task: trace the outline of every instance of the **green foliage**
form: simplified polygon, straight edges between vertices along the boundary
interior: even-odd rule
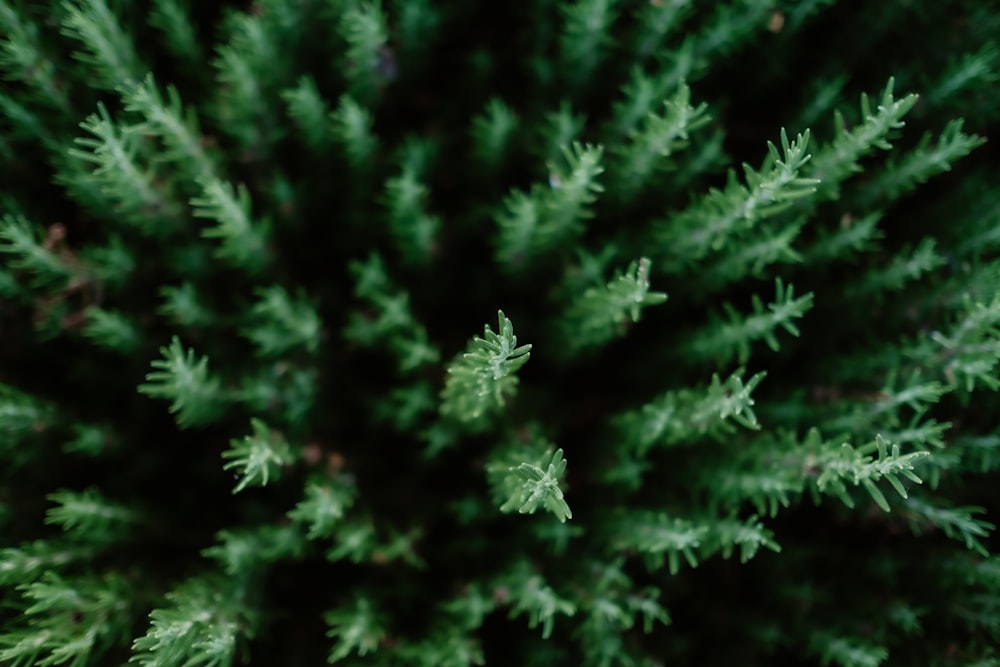
[[[258,290],[258,299],[250,311],[252,320],[244,330],[244,335],[256,345],[262,356],[278,356],[300,348],[310,354],[315,353],[318,348],[322,324],[313,306],[307,302],[301,293],[294,299],[280,286]]]
[[[154,398],[163,398],[172,400],[170,411],[176,414],[177,424],[183,428],[205,424],[216,419],[226,402],[220,381],[208,374],[208,357],[196,359],[194,349],[185,349],[176,335],[169,346],[159,348],[163,359],[153,361],[151,365],[156,370],[146,375],[147,382],[139,386],[140,392]]]
[[[714,189],[681,213],[657,226],[657,246],[664,248],[668,258],[667,267],[672,272],[703,258],[729,244],[740,234],[752,229],[754,225],[785,210],[796,200],[812,194],[819,180],[798,175],[811,157],[806,151],[810,135],[808,131],[798,135],[794,141],[789,141],[783,129],[781,135],[782,153],[769,141],[768,154],[758,171],[745,163],[743,169],[746,186],[739,182],[734,171],[730,170],[724,190]]]
[[[376,82],[385,75],[381,67],[388,38],[386,20],[378,2],[358,2],[348,6],[340,21],[340,32],[347,45],[344,60],[349,93],[363,100],[368,100],[375,92]]]
[[[669,157],[679,150],[687,147],[689,133],[707,124],[710,120],[706,113],[707,105],[703,103],[695,107],[690,104],[690,87],[681,84],[674,96],[664,102],[662,113],[648,113],[639,127],[631,132],[628,144],[620,150],[617,173],[620,179],[619,187],[615,189],[619,196],[632,197],[638,189],[656,184],[650,182],[657,172],[670,166]]]
[[[264,269],[268,262],[267,236],[270,225],[266,220],[258,222],[252,219],[249,193],[244,186],[234,187],[217,179],[206,179],[201,182],[203,195],[191,200],[195,216],[209,219],[215,222],[216,226],[206,228],[202,233],[206,238],[219,239],[218,257],[252,273],[258,273]]]
[[[48,288],[62,288],[74,280],[85,281],[84,267],[75,262],[73,257],[67,254],[60,254],[56,249],[59,230],[50,230],[50,238],[44,239],[40,238],[38,227],[31,224],[25,217],[6,215],[0,221],[0,253],[12,256],[8,261],[11,268],[22,271],[31,275],[31,286],[37,289]]]
[[[685,351],[697,359],[708,358],[720,365],[726,364],[734,357],[743,365],[750,358],[750,345],[753,341],[763,339],[770,349],[775,351],[781,348],[774,332],[780,327],[793,336],[799,336],[799,330],[794,321],[804,316],[812,307],[813,297],[812,292],[794,299],[794,287],[790,285],[786,289],[779,277],[775,282],[775,300],[766,307],[755,293],[752,298],[753,314],[742,316],[729,304],[724,304],[723,309],[726,314],[726,321],[717,316],[703,331],[695,334]]]
[[[467,422],[476,420],[485,414],[500,409],[516,391],[518,380],[516,373],[530,358],[531,344],[517,346],[517,338],[513,333],[513,324],[502,311],[498,311],[498,333],[494,332],[487,323],[484,327],[484,334],[482,338],[477,337],[470,341],[465,352],[456,357],[448,367],[449,376],[442,394],[441,411],[443,415]]]
[[[331,628],[326,635],[335,639],[334,647],[327,660],[330,663],[338,663],[352,654],[364,656],[376,650],[381,642],[385,639],[386,631],[382,626],[383,621],[367,598],[357,598],[350,604],[329,612],[325,616],[326,622]]]
[[[50,495],[48,499],[58,504],[47,512],[46,523],[59,525],[65,531],[78,537],[78,539],[104,542],[115,538],[117,533],[138,521],[136,513],[125,506],[107,501],[94,488],[80,493],[64,490]]]
[[[499,507],[502,512],[516,511],[522,514],[533,514],[540,508],[544,508],[553,513],[560,522],[572,517],[572,513],[559,486],[559,480],[565,474],[566,466],[562,448],[551,452],[546,450],[541,459],[534,461],[525,461],[512,465],[501,462],[491,464],[487,469],[505,502]]]
[[[307,484],[305,491],[305,496],[288,515],[293,520],[308,525],[307,538],[312,539],[330,536],[339,521],[354,502],[355,494],[352,487],[344,484],[326,484],[314,481]]]
[[[719,437],[731,433],[734,429],[729,420],[749,429],[758,429],[759,425],[753,407],[755,403],[752,393],[764,378],[766,373],[757,373],[744,383],[743,377],[744,371],[740,368],[723,381],[714,373],[711,382],[707,388],[673,390],[645,404],[641,409],[630,411],[620,416],[619,421],[623,436],[631,437],[640,451],[655,445],[672,445],[682,443],[693,437],[708,435]]]
[[[1000,466],[1000,207],[996,195],[1000,17],[989,2],[786,0],[535,0],[511,3],[450,3],[439,0],[266,0],[208,3],[185,0],[0,0],[0,628],[0,663],[23,667],[314,665],[377,667],[748,665],[1000,665],[1000,570],[996,531]],[[496,326],[469,340],[478,318],[500,307]]]
[[[165,667],[183,664],[202,667],[226,667],[233,664],[240,643],[253,636],[256,620],[252,612],[232,592],[209,581],[197,580],[189,582],[166,596],[170,605],[150,613],[150,629],[133,643],[135,653],[130,661],[145,667]]]
[[[227,461],[223,468],[235,470],[239,476],[239,480],[232,493],[238,493],[251,485],[266,486],[272,476],[277,477],[282,467],[292,463],[292,455],[290,447],[281,434],[273,432],[265,423],[258,419],[253,419],[251,423],[253,434],[242,438],[231,440],[230,448],[221,455]]]
[[[64,0],[61,7],[65,15],[62,24],[63,33],[80,42],[84,49],[74,53],[75,57],[86,65],[95,77],[90,80],[92,85],[110,90],[141,75],[142,69],[132,41],[119,23],[113,11],[104,0]]]
[[[575,143],[561,149],[565,166],[551,163],[547,187],[537,183],[529,193],[514,191],[505,199],[503,209],[497,213],[496,219],[499,229],[499,236],[496,243],[498,260],[506,267],[517,269],[538,256],[547,254],[572,241],[583,232],[580,222],[594,215],[587,209],[603,189],[596,179],[604,170],[601,164],[603,149],[598,146]]]
[[[371,161],[378,144],[377,138],[372,134],[372,125],[373,121],[371,115],[351,97],[345,94],[340,99],[337,107],[332,114],[333,128],[334,135],[342,145],[351,166],[357,169],[362,169]]]
[[[913,471],[915,461],[931,454],[927,452],[913,452],[903,455],[894,443],[890,454],[885,441],[877,435],[874,444],[877,454],[877,458],[865,453],[871,449],[870,445],[858,449],[845,442],[839,451],[827,451],[816,458],[814,465],[820,470],[815,482],[818,490],[838,496],[848,507],[853,507],[854,502],[847,492],[844,480],[848,480],[856,486],[861,484],[881,509],[888,512],[890,507],[884,495],[875,483],[884,478],[903,499],[907,498],[907,492],[899,477],[900,475],[918,484],[923,482]]]
[[[568,306],[563,327],[568,345],[564,349],[569,353],[576,352],[579,348],[600,345],[623,333],[625,324],[639,321],[642,308],[667,301],[667,294],[660,292],[649,292],[650,261],[645,257],[636,262],[632,262],[624,273],[618,275],[603,287],[591,287],[581,294]]]
[[[122,629],[129,620],[127,580],[121,576],[112,574],[106,577],[75,578],[71,584],[54,572],[47,572],[41,579],[17,587],[26,604],[23,628],[12,627],[0,637],[0,660],[12,665],[47,665],[66,664],[76,667],[86,665],[122,640]]]
[[[563,598],[548,584],[542,576],[531,572],[527,564],[520,562],[502,579],[507,585],[506,594],[512,602],[509,617],[513,618],[524,615],[528,616],[528,624],[532,629],[541,624],[543,639],[551,636],[558,615],[573,616],[577,610],[576,605],[568,599]]]
[[[122,314],[108,311],[97,307],[90,307],[87,311],[87,323],[83,334],[103,347],[118,351],[124,354],[134,353],[142,343],[139,328]]]

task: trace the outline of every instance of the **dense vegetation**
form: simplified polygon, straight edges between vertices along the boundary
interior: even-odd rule
[[[1000,665],[1000,561],[993,529],[1000,506],[1000,181],[991,139],[1000,123],[1000,13],[993,2],[910,0],[603,0],[496,2],[309,0],[203,3],[180,0],[0,0],[0,582],[3,598],[0,664],[192,666],[345,664],[450,667],[473,665]]]

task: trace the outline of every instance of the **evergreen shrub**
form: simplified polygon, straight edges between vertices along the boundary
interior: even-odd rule
[[[412,0],[0,0],[0,646],[0,665],[179,667],[356,665],[429,667],[743,665],[1000,665],[1000,568],[994,526],[1000,506],[1000,180],[989,138],[1000,122],[1000,8],[991,0],[527,0],[511,2]]]

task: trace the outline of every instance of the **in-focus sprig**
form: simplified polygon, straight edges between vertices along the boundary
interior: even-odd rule
[[[475,338],[468,344],[467,351],[456,358],[448,367],[448,377],[442,395],[441,414],[467,422],[476,420],[485,414],[500,409],[516,391],[518,379],[515,373],[527,362],[530,355],[531,344],[517,346],[517,338],[513,332],[513,324],[502,312],[498,311],[499,333],[494,333],[488,324],[484,328],[484,336]]]
[[[500,508],[502,512],[518,512],[522,514],[534,514],[540,507],[550,511],[561,523],[572,517],[572,513],[564,498],[563,491],[560,487],[560,480],[564,475],[567,463],[563,456],[563,450],[546,447],[547,441],[539,440],[530,447],[512,447],[487,466],[487,471],[496,496],[505,499]]]

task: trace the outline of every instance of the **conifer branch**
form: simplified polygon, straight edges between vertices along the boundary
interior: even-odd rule
[[[61,526],[64,531],[79,540],[101,544],[110,542],[120,538],[122,534],[139,521],[138,513],[124,505],[106,500],[94,487],[81,492],[62,490],[49,495],[48,499],[57,505],[47,511],[45,522]]]
[[[221,124],[245,152],[243,160],[260,160],[267,154],[278,135],[277,111],[271,104],[273,83],[287,68],[286,58],[277,37],[261,17],[245,13],[234,13],[229,16],[225,26],[229,40],[217,48],[217,56],[213,62],[216,73],[219,94],[216,99],[215,112]]]
[[[329,122],[330,110],[326,102],[321,96],[314,79],[309,76],[302,76],[298,81],[296,86],[283,91],[282,96],[287,104],[289,117],[294,121],[302,135],[306,147],[311,150],[319,151],[329,144],[333,137]]]
[[[988,538],[996,525],[973,515],[986,513],[986,508],[976,506],[956,507],[947,507],[937,506],[917,497],[909,497],[903,506],[910,524],[915,534],[919,535],[929,529],[939,528],[947,537],[963,541],[967,549],[975,552],[985,558],[989,556],[989,552],[980,539]]]
[[[274,360],[269,365],[255,369],[251,372],[244,374],[239,382],[239,386],[232,391],[231,398],[238,401],[253,414],[271,413],[276,423],[293,426],[302,424],[315,407],[317,397],[316,392],[319,372],[314,359],[304,357],[296,363],[285,360]]]
[[[481,113],[473,118],[471,132],[473,144],[473,154],[490,169],[496,169],[510,153],[512,149],[512,140],[518,126],[518,116],[499,98],[492,98]]]
[[[369,517],[341,522],[334,529],[333,536],[333,547],[326,552],[325,559],[331,562],[336,562],[346,559],[353,563],[370,562],[376,549],[376,529]]]
[[[540,448],[536,445],[533,452],[521,454],[516,450],[506,455],[503,459],[487,465],[487,471],[496,495],[505,499],[499,510],[506,513],[516,511],[522,514],[534,514],[540,507],[552,512],[561,523],[573,516],[559,483],[567,468],[562,449]],[[537,443],[543,447],[545,443]]]
[[[1000,294],[987,303],[977,302],[967,296],[955,324],[946,331],[933,331],[928,336],[936,346],[935,364],[949,383],[953,383],[967,392],[971,392],[978,384],[992,391],[1000,390],[1000,380],[996,376],[995,370],[1000,360]]]
[[[739,369],[722,382],[716,373],[707,388],[673,390],[635,410],[622,414],[617,420],[620,435],[642,454],[654,445],[669,446],[707,436],[718,438],[735,430],[729,420],[753,431],[760,428],[753,410],[752,393],[767,373],[756,373],[744,384],[743,370]]]
[[[388,61],[388,29],[385,16],[379,2],[362,1],[348,6],[340,19],[339,32],[347,44],[344,62],[344,69],[348,82],[348,91],[351,96],[363,102],[371,101],[380,83],[391,77],[391,71]]]
[[[399,3],[394,6],[396,27],[393,32],[400,54],[400,61],[404,63],[417,63],[426,59],[427,47],[440,37],[440,28],[447,14],[442,9],[435,6],[431,0],[415,0],[411,2]]]
[[[564,64],[564,75],[574,89],[589,80],[600,63],[610,41],[610,30],[616,18],[615,0],[576,0],[576,2],[561,4],[564,23],[560,37],[561,58]]]
[[[84,50],[75,52],[74,56],[81,62],[89,66],[95,76],[91,80],[91,84],[107,90],[115,90],[120,86],[140,79],[146,70],[139,59],[130,36],[125,33],[111,9],[104,0],[63,0],[62,7],[65,14],[62,24],[62,33],[82,43]]]
[[[802,255],[791,246],[798,237],[807,221],[802,218],[798,218],[781,225],[767,226],[760,228],[742,243],[713,261],[708,261],[706,267],[700,270],[697,288],[704,293],[711,293],[749,276],[759,277],[772,265],[782,263],[803,263]]]
[[[666,270],[676,272],[696,261],[727,246],[734,237],[752,228],[761,220],[775,215],[786,209],[793,201],[810,195],[815,189],[817,179],[800,176],[800,172],[811,157],[806,151],[810,132],[799,134],[794,141],[789,141],[783,129],[781,135],[782,153],[769,141],[768,154],[758,171],[744,163],[743,169],[746,186],[740,183],[731,170],[724,190],[712,189],[697,202],[669,220],[658,225],[655,232],[657,245],[669,259]]]
[[[671,90],[662,70],[650,75],[644,72],[642,68],[636,66],[632,68],[628,82],[621,87],[621,98],[613,102],[611,119],[607,131],[619,141],[623,141],[634,133],[639,124],[653,113],[657,102],[663,100]]]
[[[373,120],[371,114],[350,96],[344,95],[340,98],[337,109],[331,115],[334,135],[343,146],[347,160],[351,167],[363,171],[372,166],[372,162],[378,145],[378,141],[373,132]]]
[[[513,333],[513,324],[502,312],[498,311],[499,333],[493,332],[489,325],[485,325],[483,338],[476,337],[468,344],[466,352],[456,357],[448,367],[448,377],[442,395],[441,414],[467,423],[476,420],[487,413],[500,409],[516,391],[518,379],[515,374],[527,361],[530,355],[531,344],[517,346],[517,338]]]
[[[72,283],[85,283],[89,281],[85,267],[68,252],[57,252],[62,240],[62,234],[57,227],[50,229],[48,238],[41,240],[38,227],[22,216],[4,215],[0,220],[0,254],[12,255],[8,265],[12,268],[31,274],[31,285],[36,289],[53,290],[63,288]]]
[[[973,134],[962,133],[963,119],[953,119],[945,127],[932,145],[932,134],[924,133],[917,146],[900,157],[895,153],[890,156],[883,168],[871,179],[857,196],[857,206],[863,210],[872,209],[877,201],[893,201],[935,176],[950,171],[953,164],[986,142],[986,138]]]
[[[243,335],[257,346],[260,354],[264,356],[279,356],[300,348],[310,355],[314,355],[319,347],[322,328],[322,323],[314,306],[307,301],[304,294],[297,294],[294,298],[281,286],[276,285],[256,290],[257,300],[250,310],[251,322],[241,330]]]
[[[775,282],[776,288],[775,300],[766,307],[755,293],[752,298],[752,315],[741,315],[730,304],[724,304],[725,319],[715,315],[708,326],[692,334],[684,347],[685,352],[695,359],[711,359],[718,365],[724,365],[734,358],[743,364],[750,358],[750,345],[754,341],[763,339],[770,349],[776,351],[781,347],[775,334],[779,326],[793,336],[799,336],[799,330],[793,321],[804,316],[812,307],[813,297],[812,292],[795,299],[793,285],[788,285],[787,290],[779,277]]]
[[[666,562],[670,574],[675,575],[680,571],[681,557],[692,567],[697,567],[699,561],[697,553],[709,532],[709,526],[699,525],[689,520],[669,516],[663,512],[641,511],[630,512],[626,523],[619,523],[619,530],[615,531],[611,547],[620,552],[634,550],[642,555],[648,569],[652,571],[660,570]]]
[[[693,0],[666,0],[661,2],[645,4],[636,13],[636,33],[630,42],[635,53],[640,59],[651,56],[659,49],[671,32],[677,29],[692,12],[693,8]]]
[[[889,656],[889,652],[885,647],[856,637],[840,636],[833,633],[820,631],[814,633],[809,646],[811,652],[819,656],[823,665],[835,665],[839,667],[879,667]]]
[[[635,627],[637,619],[641,618],[643,634],[648,634],[653,631],[654,623],[669,625],[670,617],[659,603],[659,590],[653,586],[637,592],[633,583],[623,570],[623,559],[618,559],[608,563],[596,562],[587,567],[593,580],[586,595],[580,602],[580,614],[584,619],[577,627],[587,664],[607,666],[621,660],[627,649],[623,635]]]
[[[936,106],[966,91],[977,87],[982,88],[1000,80],[1000,47],[994,42],[988,42],[975,51],[964,53],[954,58],[947,69],[928,88],[923,95],[929,105]]]
[[[192,181],[215,174],[213,160],[206,150],[204,140],[199,131],[197,119],[192,109],[184,110],[178,90],[172,86],[167,86],[167,101],[163,99],[153,77],[151,73],[140,81],[122,84],[120,91],[125,109],[140,114],[146,121],[139,131],[158,137],[163,141],[166,148],[157,155],[161,161],[179,163],[184,170],[185,177]]]
[[[662,113],[648,113],[639,127],[629,133],[629,142],[613,150],[617,164],[611,166],[617,180],[617,187],[612,189],[619,198],[630,199],[637,192],[652,185],[657,172],[671,166],[670,158],[674,153],[687,147],[689,134],[710,122],[705,102],[693,107],[690,101],[690,88],[683,83],[672,96],[664,101]]]
[[[47,127],[41,114],[4,93],[0,92],[0,117],[6,120],[5,124],[11,127],[10,134],[10,140],[19,139],[36,140],[42,145],[54,152],[59,144],[51,128]]]
[[[139,127],[118,126],[103,103],[98,103],[98,112],[89,116],[79,126],[95,138],[79,137],[74,142],[87,150],[69,149],[69,154],[94,166],[94,173],[102,187],[102,191],[124,214],[126,219],[145,233],[156,235],[164,233],[164,227],[154,222],[174,220],[181,214],[180,205],[164,187],[153,171],[142,166],[139,159],[140,142]],[[143,155],[143,162],[149,158]]]
[[[863,275],[861,279],[845,288],[844,295],[847,300],[852,301],[866,294],[880,294],[901,289],[906,283],[918,280],[924,275],[946,264],[946,259],[937,253],[934,239],[923,239],[914,249],[904,248],[890,263],[883,267],[877,267]]]
[[[232,667],[239,647],[254,635],[258,621],[256,611],[244,603],[229,582],[220,581],[209,574],[189,580],[167,595],[168,606],[150,612],[150,626],[145,635],[133,641],[134,656],[129,660],[143,667],[174,667],[179,664],[203,667]]]
[[[596,179],[605,170],[601,164],[603,151],[601,147],[575,143],[562,149],[566,167],[550,164],[548,189],[537,183],[529,193],[514,191],[505,199],[503,207],[495,216],[499,231],[496,243],[497,257],[503,267],[509,270],[518,269],[579,236],[582,231],[580,223],[593,215],[589,208],[603,188]]]
[[[774,539],[773,532],[764,527],[756,516],[751,516],[744,520],[740,520],[734,517],[706,522],[709,529],[704,549],[710,553],[719,551],[724,559],[729,559],[738,547],[740,563],[745,563],[755,556],[762,546],[776,553],[781,553],[781,547]]]
[[[396,388],[386,397],[386,402],[375,411],[376,418],[383,422],[391,424],[399,433],[410,433],[420,424],[424,417],[433,414],[437,406],[438,400],[433,386],[430,382],[423,380],[418,380],[413,384]]]
[[[338,663],[353,654],[363,657],[376,651],[388,633],[384,626],[385,620],[373,607],[370,601],[365,597],[358,596],[350,603],[328,612],[325,616],[325,621],[330,627],[327,636],[336,640],[328,658],[329,663]]]
[[[579,141],[587,122],[586,116],[574,111],[571,104],[563,100],[559,106],[558,110],[550,112],[544,116],[538,138],[540,142],[538,153],[547,163],[556,163],[562,156],[564,147]]]
[[[189,281],[176,286],[166,286],[161,289],[161,295],[164,299],[159,312],[180,326],[189,327],[205,327],[215,323],[216,317],[202,301],[196,291],[195,285]]]
[[[753,440],[753,450],[735,451],[727,460],[725,464],[716,468],[714,474],[697,480],[698,485],[726,512],[738,511],[748,502],[758,515],[776,517],[780,508],[789,508],[805,489],[806,477],[803,466],[793,453],[801,445],[793,432],[778,431]]]
[[[850,410],[846,410],[843,416],[829,420],[824,426],[828,429],[834,431],[868,432],[878,424],[894,428],[905,421],[899,412],[904,408],[914,414],[922,415],[947,392],[948,387],[935,380],[924,379],[921,373],[916,370],[902,377],[894,369],[888,375],[882,389],[869,399],[855,403]]]
[[[91,560],[97,551],[94,545],[82,543],[66,543],[47,539],[23,544],[17,547],[10,547],[0,550],[0,584],[7,586],[37,581],[44,577],[47,573],[56,572],[65,566],[77,563],[85,563]]]
[[[615,278],[603,286],[590,288],[576,296],[567,309],[563,318],[561,338],[567,343],[561,352],[567,355],[576,354],[581,348],[598,346],[624,333],[627,324],[639,322],[642,308],[663,303],[667,300],[667,293],[649,291],[649,280],[650,262],[646,257],[632,262],[624,273],[618,273]]]
[[[757,553],[762,546],[779,553],[782,548],[773,540],[773,533],[765,528],[754,515],[743,521],[735,518],[695,520],[672,517],[662,512],[642,510],[617,519],[618,527],[613,533],[612,544],[615,550],[621,552],[633,551],[642,556],[649,571],[660,570],[666,564],[671,575],[679,573],[682,558],[691,567],[697,567],[700,561],[718,552],[727,560],[738,547],[741,562],[745,563]]]
[[[290,465],[294,460],[290,446],[282,434],[273,430],[260,419],[252,418],[251,423],[253,434],[230,441],[230,448],[222,453],[222,458],[227,460],[222,469],[236,471],[239,480],[233,490],[234,494],[239,493],[251,485],[263,487],[267,485],[272,477],[278,477],[283,467]]]
[[[893,444],[891,453],[884,439],[879,434],[873,443],[859,449],[845,442],[839,449],[829,446],[817,452],[810,465],[819,471],[815,480],[816,488],[821,492],[837,496],[847,507],[854,507],[854,501],[848,493],[845,480],[856,486],[863,486],[877,505],[887,513],[891,510],[886,498],[875,482],[885,479],[902,498],[907,499],[907,492],[899,476],[921,485],[922,481],[913,471],[914,461],[930,456],[930,452],[922,451],[901,454],[898,444]],[[866,452],[872,449],[877,450],[877,459]]]
[[[386,181],[384,200],[388,213],[389,225],[398,249],[405,261],[418,265],[426,266],[431,262],[438,244],[442,224],[439,217],[427,211],[428,188],[418,180],[415,170],[411,167],[404,165],[401,174]]]
[[[541,0],[485,6],[436,0],[57,0],[0,0],[0,458],[7,465],[0,489],[0,583],[6,591],[0,662],[18,667],[81,667],[128,662],[146,667],[332,664],[421,667],[688,664],[695,645],[704,664],[779,659],[844,667],[994,665],[1000,616],[1000,562],[994,551],[1000,436],[993,419],[1000,389],[1000,213],[991,151],[978,149],[1000,121],[1000,16],[984,2],[837,3],[833,0]],[[533,346],[520,344],[505,313],[468,343],[455,343],[455,323],[485,304],[510,304],[546,342],[545,358],[522,374]],[[923,85],[922,104],[888,84],[853,113],[836,114],[866,62]],[[753,167],[730,160],[782,126],[807,128],[831,114],[836,122],[819,147],[785,131]],[[709,633],[679,604],[673,639],[661,637],[667,595],[697,602]],[[731,581],[720,587],[690,567],[737,557],[753,569],[714,563]],[[762,341],[777,350],[767,373],[733,368],[754,360]],[[281,592],[312,587],[328,597],[316,611]],[[703,78],[720,115],[691,100]],[[785,530],[834,516],[837,530]],[[712,632],[735,639],[725,646],[704,641]]]
[[[331,536],[335,528],[354,503],[356,496],[354,488],[344,478],[327,484],[314,480],[307,483],[304,491],[305,496],[287,516],[294,521],[308,525],[307,539],[314,540]]]
[[[235,582],[250,582],[263,566],[284,559],[289,559],[302,556],[305,541],[297,527],[290,525],[277,525],[265,524],[255,528],[236,530],[222,530],[216,535],[217,543],[202,551],[202,555],[220,563],[225,573]]]
[[[208,375],[208,357],[196,359],[194,349],[184,349],[179,338],[174,336],[169,347],[160,347],[160,353],[165,358],[151,362],[154,371],[146,375],[147,382],[139,386],[139,392],[153,398],[163,398],[172,400],[170,411],[175,414],[178,425],[182,428],[204,425],[219,417],[227,402],[218,379]]]
[[[534,573],[528,564],[522,561],[515,565],[506,576],[501,579],[505,586],[505,594],[512,602],[508,617],[513,618],[524,615],[528,616],[528,627],[533,628],[542,625],[542,638],[550,638],[558,614],[572,618],[577,610],[577,605],[569,599],[561,597],[557,591],[550,586],[540,574]]]
[[[74,667],[82,667],[98,659],[119,641],[122,628],[132,624],[132,611],[128,603],[128,582],[124,577],[113,574],[103,577],[75,577],[70,580],[50,570],[39,580],[18,587],[27,604],[23,627],[9,626],[4,634],[0,635],[0,661],[13,665],[49,665],[68,664]]]
[[[748,39],[766,23],[765,19],[773,9],[774,3],[770,0],[739,0],[732,2],[726,2],[716,5],[712,16],[695,36],[695,54],[698,58],[717,57],[722,54],[729,52]]]
[[[270,222],[266,219],[258,221],[252,220],[250,195],[245,186],[239,185],[235,188],[230,184],[217,178],[201,179],[202,196],[191,199],[195,216],[212,220],[218,224],[203,230],[202,236],[221,240],[216,255],[253,274],[263,271],[271,260],[268,242],[270,234]]]
[[[355,296],[364,300],[376,311],[373,315],[363,311],[353,311],[344,333],[348,339],[367,346],[384,344],[394,353],[399,369],[405,373],[410,373],[424,366],[438,362],[441,353],[430,342],[426,329],[412,313],[409,304],[409,293],[395,289],[386,273],[382,257],[376,253],[372,253],[366,262],[352,261],[349,268],[355,279]]]
[[[902,119],[917,101],[917,95],[911,94],[898,100],[893,96],[894,80],[890,79],[880,96],[876,110],[872,111],[869,97],[863,93],[861,99],[861,122],[855,128],[848,130],[844,118],[838,111],[835,115],[836,137],[830,144],[817,150],[808,173],[821,183],[821,197],[835,200],[839,195],[839,184],[860,170],[860,160],[876,149],[888,150],[893,146],[889,141],[894,132],[905,125]]]
[[[69,102],[63,82],[59,79],[57,65],[48,55],[40,37],[37,25],[21,15],[16,8],[5,0],[0,2],[0,35],[4,35],[4,41],[0,42],[0,70],[6,74],[5,78],[21,81],[29,87],[37,100],[64,113],[69,113]]]
[[[824,234],[802,253],[804,264],[814,264],[841,259],[847,259],[875,249],[875,242],[882,238],[883,234],[877,226],[883,216],[882,211],[874,211],[857,220],[848,214],[842,217],[839,224],[835,229]]]
[[[188,8],[178,0],[153,0],[153,7],[150,12],[149,19],[150,25],[158,29],[163,36],[167,47],[173,57],[188,65],[200,65],[205,62],[201,41],[195,31]]]
[[[482,647],[477,639],[457,629],[453,623],[444,622],[430,631],[426,639],[415,643],[405,644],[394,652],[405,664],[417,667],[464,667],[481,666],[486,664]]]

